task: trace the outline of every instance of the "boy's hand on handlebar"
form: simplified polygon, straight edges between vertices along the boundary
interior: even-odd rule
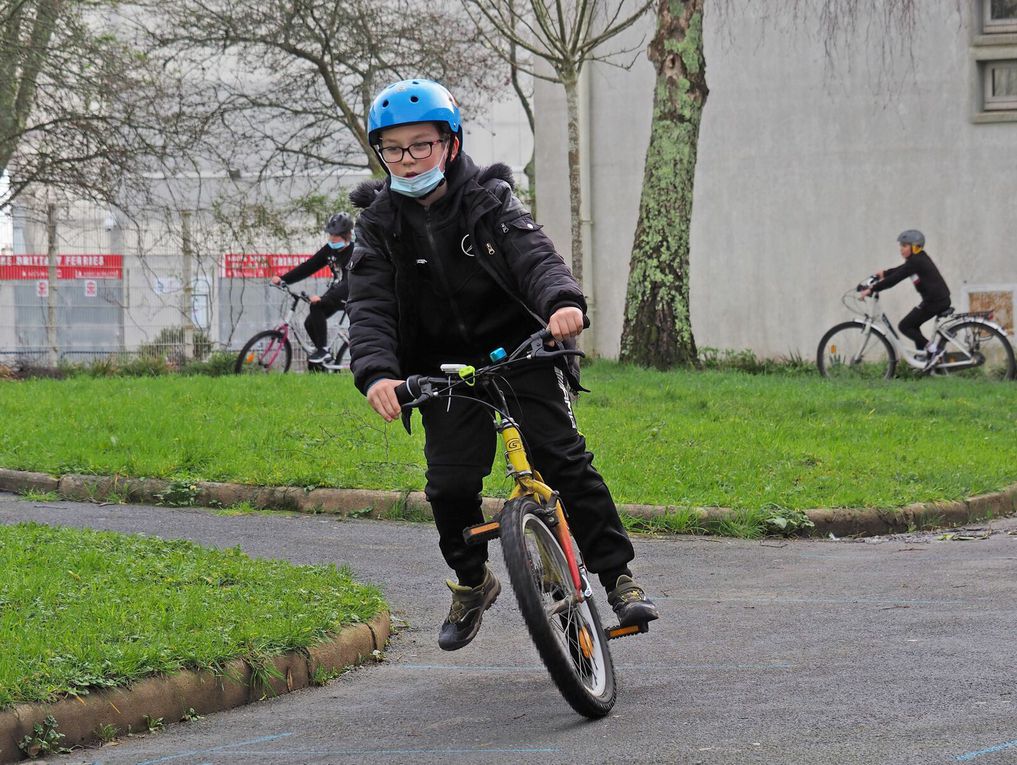
[[[367,398],[372,408],[389,423],[401,415],[401,407],[395,393],[395,389],[405,381],[394,379],[383,379],[372,384],[367,393]]]
[[[578,308],[573,306],[568,306],[559,309],[549,318],[548,329],[554,338],[559,341],[570,338],[577,337],[584,329],[584,319],[582,311]]]
[[[278,275],[273,275],[271,278],[271,283],[274,285],[278,286],[282,281],[280,276]]]
[[[862,298],[866,298],[870,296],[873,292],[874,291],[870,288],[866,288],[860,291],[860,295]]]
[[[310,304],[314,304],[320,302],[322,298],[318,295],[314,295],[309,298],[309,300]]]

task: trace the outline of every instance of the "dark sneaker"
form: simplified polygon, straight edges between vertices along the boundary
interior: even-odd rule
[[[475,587],[466,587],[447,581],[447,585],[452,592],[452,604],[448,615],[443,623],[439,633],[438,644],[441,649],[447,651],[457,650],[465,646],[473,640],[480,628],[484,612],[494,603],[501,590],[500,582],[493,574],[489,568],[485,565],[485,577],[482,583]]]
[[[322,366],[328,370],[339,371],[348,368],[348,364],[344,365],[329,354],[326,359],[322,362]]]
[[[327,349],[320,348],[316,348],[314,352],[307,357],[308,363],[320,364],[331,357]]]
[[[643,590],[630,576],[620,575],[616,583],[615,588],[608,593],[608,602],[612,607],[619,621],[619,625],[623,627],[645,623],[659,618],[658,612],[654,604],[646,596]]]

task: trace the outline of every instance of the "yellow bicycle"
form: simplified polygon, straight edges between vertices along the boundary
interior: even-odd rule
[[[582,557],[570,533],[566,510],[558,495],[530,464],[518,423],[512,417],[498,379],[505,370],[517,364],[583,353],[578,350],[545,348],[550,332],[543,330],[531,336],[510,355],[500,348],[490,354],[491,364],[480,368],[464,365],[443,365],[443,377],[411,376],[395,391],[403,407],[415,407],[434,399],[461,398],[492,409],[496,429],[503,442],[508,474],[516,482],[508,500],[491,520],[464,530],[466,543],[475,543],[500,537],[505,564],[521,612],[532,639],[550,675],[567,702],[581,714],[594,719],[608,715],[616,700],[615,670],[607,644],[608,640],[649,631],[647,624],[603,629]]]

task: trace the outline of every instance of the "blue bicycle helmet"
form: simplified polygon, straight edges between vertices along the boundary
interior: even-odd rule
[[[437,82],[425,79],[414,79],[397,82],[384,88],[373,101],[368,117],[368,139],[371,146],[376,145],[378,134],[383,129],[401,125],[425,122],[436,122],[447,124],[452,133],[458,137],[462,146],[462,130],[460,110],[456,100],[448,90]]]

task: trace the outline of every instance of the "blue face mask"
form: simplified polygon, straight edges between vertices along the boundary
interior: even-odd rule
[[[444,180],[444,175],[438,164],[431,169],[411,178],[402,177],[392,174],[390,178],[390,186],[393,191],[414,198],[421,198],[435,190]]]
[[[334,250],[340,250],[346,247],[348,243],[344,241],[335,242],[329,241],[327,243],[330,248]]]

